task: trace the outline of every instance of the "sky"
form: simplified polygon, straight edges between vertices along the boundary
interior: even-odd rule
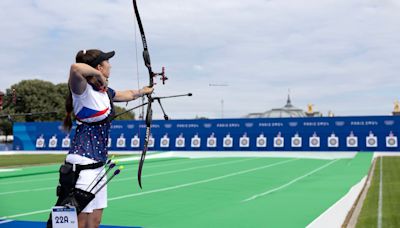
[[[169,79],[164,86],[158,81],[154,96],[165,96],[192,92],[194,96],[165,100],[162,105],[171,119],[188,119],[196,117],[221,118],[240,118],[249,113],[262,112],[285,105],[289,93],[294,106],[306,110],[308,104],[313,104],[314,110],[326,115],[331,110],[336,116],[371,115],[390,115],[396,100],[400,99],[400,0],[221,0],[215,1],[193,0],[137,0],[154,71],[160,71],[164,65]],[[110,86],[116,90],[138,89],[148,84],[148,74],[142,58],[143,48],[131,0],[126,0],[1,0],[0,5],[0,78],[0,92],[23,80],[38,79],[49,81],[55,84],[67,82],[70,67],[78,50],[95,48],[107,51],[116,50],[116,55],[109,61],[112,65]],[[163,118],[158,105],[154,105],[154,119]],[[134,101],[120,106],[128,108],[138,105],[141,101]]]

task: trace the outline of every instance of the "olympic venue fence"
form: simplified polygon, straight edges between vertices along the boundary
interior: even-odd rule
[[[352,116],[350,117],[317,117],[295,118],[268,118],[246,119],[215,119],[193,120],[152,120],[151,135],[149,143],[149,150],[166,151],[399,151],[398,140],[400,132],[400,116]],[[68,150],[72,139],[75,125],[70,134],[62,131],[61,122],[18,122],[13,125],[14,136],[13,149],[34,151],[47,150]],[[140,151],[143,147],[146,126],[143,120],[135,120],[133,121],[113,121],[108,144],[109,150],[120,151]]]

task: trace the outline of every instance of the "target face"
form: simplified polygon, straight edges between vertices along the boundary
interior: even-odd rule
[[[395,147],[397,146],[397,142],[396,138],[392,137],[388,137],[386,141],[387,141],[387,147]]]
[[[353,147],[357,146],[357,140],[354,138],[349,138],[347,141],[347,143],[349,147]]]
[[[314,137],[311,141],[311,145],[316,146],[319,144],[319,140],[315,138]]]
[[[161,143],[163,146],[167,146],[168,144],[168,140],[167,139],[163,139],[161,142]]]
[[[329,140],[329,144],[332,146],[334,146],[338,144],[338,140],[335,138],[330,138]]]
[[[198,139],[193,139],[192,141],[192,145],[195,146],[199,146],[200,142],[200,140]]]
[[[184,145],[184,140],[180,138],[181,139],[177,139],[176,143],[177,147],[183,147]]]
[[[258,138],[257,143],[257,147],[265,147],[266,145],[266,139],[264,138]]]
[[[275,140],[275,145],[280,146],[284,145],[283,144],[283,140],[279,138]]]
[[[224,142],[225,147],[226,146],[230,146],[232,144],[232,140],[230,139],[225,139]]]
[[[135,138],[131,140],[131,146],[134,147],[139,147],[139,141],[140,143],[139,139]]]
[[[294,140],[293,138],[293,145],[298,146],[302,143],[301,142],[299,138],[295,138]]]
[[[38,139],[36,145],[38,147],[43,147],[44,145],[44,140],[42,139]]]
[[[369,146],[375,146],[376,144],[377,143],[375,138],[368,138],[367,142]]]
[[[125,146],[125,140],[123,139],[119,139],[117,142],[117,146],[121,147]]]
[[[69,147],[70,145],[70,140],[68,139],[64,139],[62,145],[64,147]]]
[[[247,138],[243,138],[240,143],[241,143],[242,146],[245,146],[249,144],[249,140]]]
[[[154,145],[154,139],[152,138],[150,138],[148,142],[148,147],[153,147]]]
[[[208,145],[211,146],[215,146],[216,144],[216,140],[214,139],[209,139],[208,141]]]
[[[58,141],[53,139],[51,140],[50,141],[50,147],[56,147],[57,142]]]

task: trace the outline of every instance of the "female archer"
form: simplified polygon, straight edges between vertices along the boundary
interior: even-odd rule
[[[153,92],[153,88],[147,87],[137,90],[116,91],[108,87],[108,82],[111,66],[108,60],[113,57],[115,52],[103,52],[100,50],[93,49],[79,51],[76,56],[76,63],[71,65],[68,83],[69,89],[69,95],[66,100],[66,115],[63,126],[68,132],[72,127],[72,123],[71,114],[73,113],[76,119],[77,126],[73,140],[64,164],[60,169],[60,182],[57,193],[59,197],[56,205],[60,205],[65,198],[70,193],[71,187],[86,190],[96,177],[102,176],[101,172],[104,173],[103,167],[107,160],[108,152],[107,146],[112,117],[114,113],[113,106],[113,102],[120,102],[133,100]],[[79,227],[98,227],[101,221],[103,209],[107,207],[107,189],[105,186],[96,194],[94,199],[84,208],[78,216],[78,223]],[[66,177],[69,171],[73,172],[71,180],[66,181]],[[104,177],[98,185],[101,186],[107,181]],[[65,168],[65,166],[72,167],[74,168]],[[93,192],[97,191],[96,187]]]

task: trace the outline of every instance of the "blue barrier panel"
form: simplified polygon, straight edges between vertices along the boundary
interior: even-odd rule
[[[173,151],[299,151],[399,151],[398,141],[400,122],[400,116],[359,116],[355,117],[323,117],[301,118],[273,118],[251,119],[220,119],[198,120],[154,120],[152,124],[150,150]],[[69,134],[61,131],[61,122],[14,123],[14,150],[67,150],[72,139],[74,130]],[[138,150],[142,150],[145,134],[145,123],[141,121],[114,121],[111,129],[109,146],[111,150]]]

